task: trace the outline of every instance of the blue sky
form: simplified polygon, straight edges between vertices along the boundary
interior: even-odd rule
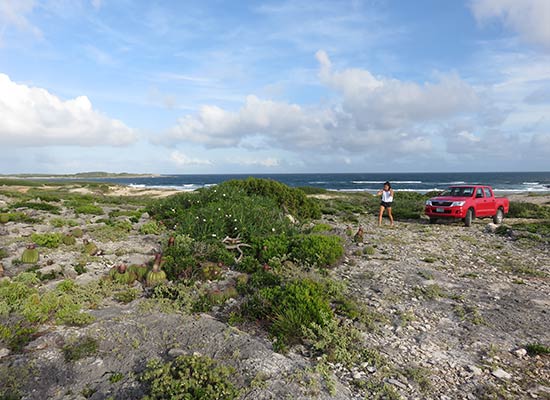
[[[0,0],[0,173],[34,172],[65,173],[97,170],[117,172],[198,173],[529,171],[550,171],[550,0],[441,0],[259,1]]]

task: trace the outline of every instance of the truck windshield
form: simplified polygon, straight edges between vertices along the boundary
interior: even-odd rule
[[[474,187],[451,187],[442,194],[442,196],[461,197],[471,197],[474,191]]]

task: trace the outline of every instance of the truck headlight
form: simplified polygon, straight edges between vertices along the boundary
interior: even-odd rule
[[[432,206],[432,201],[431,200],[427,200],[425,204],[427,206]]]
[[[458,201],[454,202],[450,205],[453,206],[460,207],[464,206],[465,202],[466,201]]]

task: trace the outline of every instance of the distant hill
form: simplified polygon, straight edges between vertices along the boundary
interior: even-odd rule
[[[99,171],[93,171],[91,172],[84,172],[72,174],[48,174],[36,173],[12,174],[0,175],[1,176],[19,178],[74,178],[78,179],[85,178],[124,178],[147,177],[155,177],[160,176],[159,174],[143,173],[129,173],[125,172],[119,173],[114,173]]]

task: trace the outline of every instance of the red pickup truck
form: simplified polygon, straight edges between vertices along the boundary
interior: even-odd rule
[[[430,199],[426,201],[425,209],[425,213],[430,219],[430,223],[434,223],[441,218],[447,218],[462,219],[466,226],[470,226],[472,222],[475,218],[479,218],[492,217],[495,224],[500,224],[509,210],[509,203],[508,199],[495,197],[492,188],[488,186],[474,185],[451,186],[445,192],[438,196]]]

